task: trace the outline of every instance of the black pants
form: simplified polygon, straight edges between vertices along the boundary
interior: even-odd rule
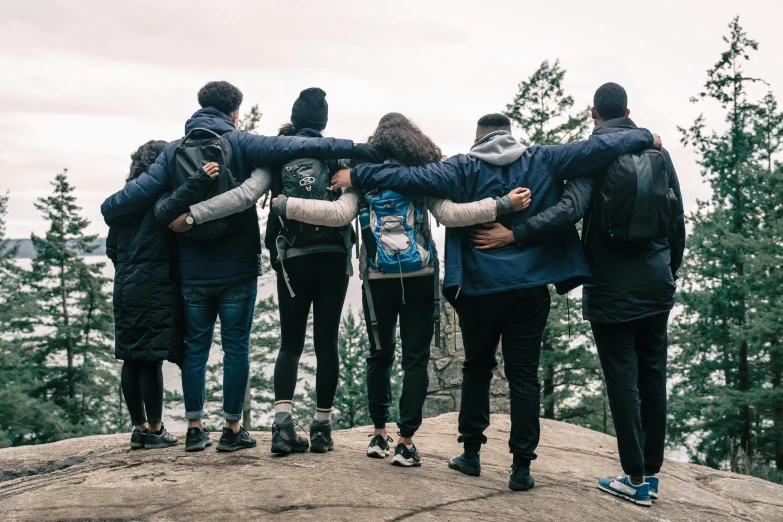
[[[459,422],[460,442],[464,442],[466,450],[478,450],[487,440],[483,432],[489,425],[490,401],[490,385],[494,370],[497,366],[496,351],[501,341],[506,375],[510,388],[511,430],[509,444],[510,452],[522,460],[534,460],[540,434],[539,418],[540,404],[540,389],[538,374],[541,342],[550,309],[550,296],[547,286],[531,288],[479,296],[460,295],[455,301],[452,287],[444,292],[458,313],[465,351]]]
[[[338,335],[342,310],[347,290],[349,277],[347,273],[347,254],[333,253],[314,253],[293,258],[284,262],[295,297],[291,297],[283,277],[282,271],[278,271],[277,278],[281,333],[281,346],[276,362],[274,374],[275,401],[293,399],[297,382],[299,360],[304,348],[309,314],[312,305],[313,313],[313,339],[317,365],[316,374],[316,397],[317,407],[327,409],[332,407],[339,379]]]
[[[135,362],[124,361],[121,372],[121,387],[131,419],[134,425],[141,425],[145,423],[156,424],[161,422],[163,403],[163,385],[162,362]]]
[[[372,332],[367,300],[363,287],[363,308],[370,341],[370,352],[367,358],[367,383],[369,411],[376,429],[385,428],[389,417],[392,398],[390,381],[395,353],[397,319],[399,316],[402,357],[402,368],[404,372],[399,418],[397,423],[401,437],[412,437],[422,423],[422,410],[427,394],[430,347],[434,331],[434,276],[419,276],[400,279],[376,279],[369,282],[373,305],[378,323],[378,332],[380,347],[376,345]],[[403,305],[403,285],[405,301]]]
[[[663,462],[667,411],[666,378],[667,346],[667,325],[669,312],[631,322],[609,324],[591,323],[593,333],[606,382],[609,401],[618,442],[618,446],[622,468],[626,474],[636,476],[657,474]]]

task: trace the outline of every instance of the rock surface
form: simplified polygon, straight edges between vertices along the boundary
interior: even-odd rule
[[[335,432],[336,450],[326,455],[304,454],[276,458],[269,454],[270,433],[256,433],[259,447],[231,454],[215,453],[214,446],[199,454],[185,453],[182,446],[161,450],[128,450],[126,435],[96,436],[44,445],[0,450],[0,517],[3,521],[52,520],[308,520],[329,521],[336,520],[606,521],[783,521],[783,486],[748,477],[668,460],[661,475],[661,499],[650,508],[635,506],[598,491],[595,486],[595,478],[619,473],[615,441],[612,437],[565,423],[542,421],[542,438],[533,472],[538,484],[531,492],[512,492],[507,489],[509,418],[495,414],[487,434],[489,442],[482,451],[482,476],[475,479],[446,468],[448,458],[461,452],[455,438],[457,414],[448,414],[426,420],[416,439],[424,459],[421,469],[394,468],[386,461],[365,458],[368,427]]]

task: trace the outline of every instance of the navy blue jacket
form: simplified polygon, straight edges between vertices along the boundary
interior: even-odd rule
[[[233,169],[239,182],[244,181],[256,167],[269,164],[280,164],[296,158],[311,157],[327,159],[351,158],[353,141],[330,138],[268,137],[237,130],[225,114],[213,107],[198,110],[185,124],[185,133],[197,127],[202,127],[224,135],[231,143],[235,165]],[[240,219],[242,226],[236,233],[219,242],[180,242],[180,273],[183,284],[232,284],[257,277],[260,272],[260,235],[255,207],[244,212]],[[100,208],[106,221],[129,214],[145,211],[153,206],[162,194],[172,189],[169,177],[175,151],[181,140],[175,140],[169,144],[148,171],[130,182],[120,191],[106,199]]]
[[[653,137],[647,129],[630,132],[591,137],[587,140],[556,146],[535,146],[527,148],[519,159],[504,167],[491,164],[471,156],[457,155],[443,162],[422,167],[408,167],[390,164],[378,165],[360,165],[351,171],[352,185],[362,189],[390,189],[404,193],[451,199],[460,203],[476,201],[488,197],[500,197],[517,187],[528,187],[533,195],[531,205],[524,211],[501,217],[499,221],[509,228],[525,222],[532,216],[556,204],[562,194],[562,180],[581,177],[609,164],[620,155],[652,147]],[[573,226],[568,232],[545,243],[522,246],[515,244],[499,249],[484,251],[476,250],[470,242],[467,228],[447,229],[446,246],[446,271],[443,288],[460,287],[466,295],[483,295],[558,283],[558,292],[564,293],[584,281],[590,274],[576,230]]]

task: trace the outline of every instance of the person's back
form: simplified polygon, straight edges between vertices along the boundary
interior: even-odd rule
[[[641,505],[650,505],[652,499],[658,498],[658,480],[655,476],[663,463],[667,417],[666,400],[667,325],[669,313],[674,304],[676,287],[674,281],[683,256],[685,233],[682,202],[677,176],[668,153],[662,149],[664,170],[647,169],[646,175],[651,186],[653,178],[665,179],[676,200],[674,223],[665,239],[617,239],[599,218],[599,199],[605,200],[611,192],[604,189],[609,175],[602,171],[597,177],[591,205],[583,227],[583,241],[593,277],[583,291],[583,316],[590,322],[605,378],[624,476],[599,479],[597,487],[613,495]],[[634,131],[637,127],[629,117],[626,91],[618,84],[608,83],[596,90],[592,115],[596,123],[593,135],[618,135]],[[633,205],[656,210],[651,201],[637,202]],[[619,175],[638,176],[636,172],[627,171]],[[639,180],[631,177],[631,186]],[[668,216],[669,207],[661,211]]]

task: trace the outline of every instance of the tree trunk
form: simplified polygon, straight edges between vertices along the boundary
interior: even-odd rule
[[[250,431],[251,427],[252,419],[252,397],[250,384],[248,383],[245,393],[244,404],[242,416],[243,426],[246,430]]]
[[[783,401],[777,401],[773,409],[773,425],[774,455],[775,465],[778,470],[783,470]],[[770,353],[771,357],[770,361],[773,373],[772,378],[772,386],[774,391],[780,393],[783,375],[783,357],[781,357],[779,342],[779,338],[774,338],[771,343],[771,348]]]
[[[551,419],[555,418],[554,392],[555,388],[554,379],[554,366],[551,360],[551,356],[553,351],[553,346],[548,334],[547,334],[542,345],[542,351],[549,354],[546,358],[543,370],[543,390],[544,418]]]

